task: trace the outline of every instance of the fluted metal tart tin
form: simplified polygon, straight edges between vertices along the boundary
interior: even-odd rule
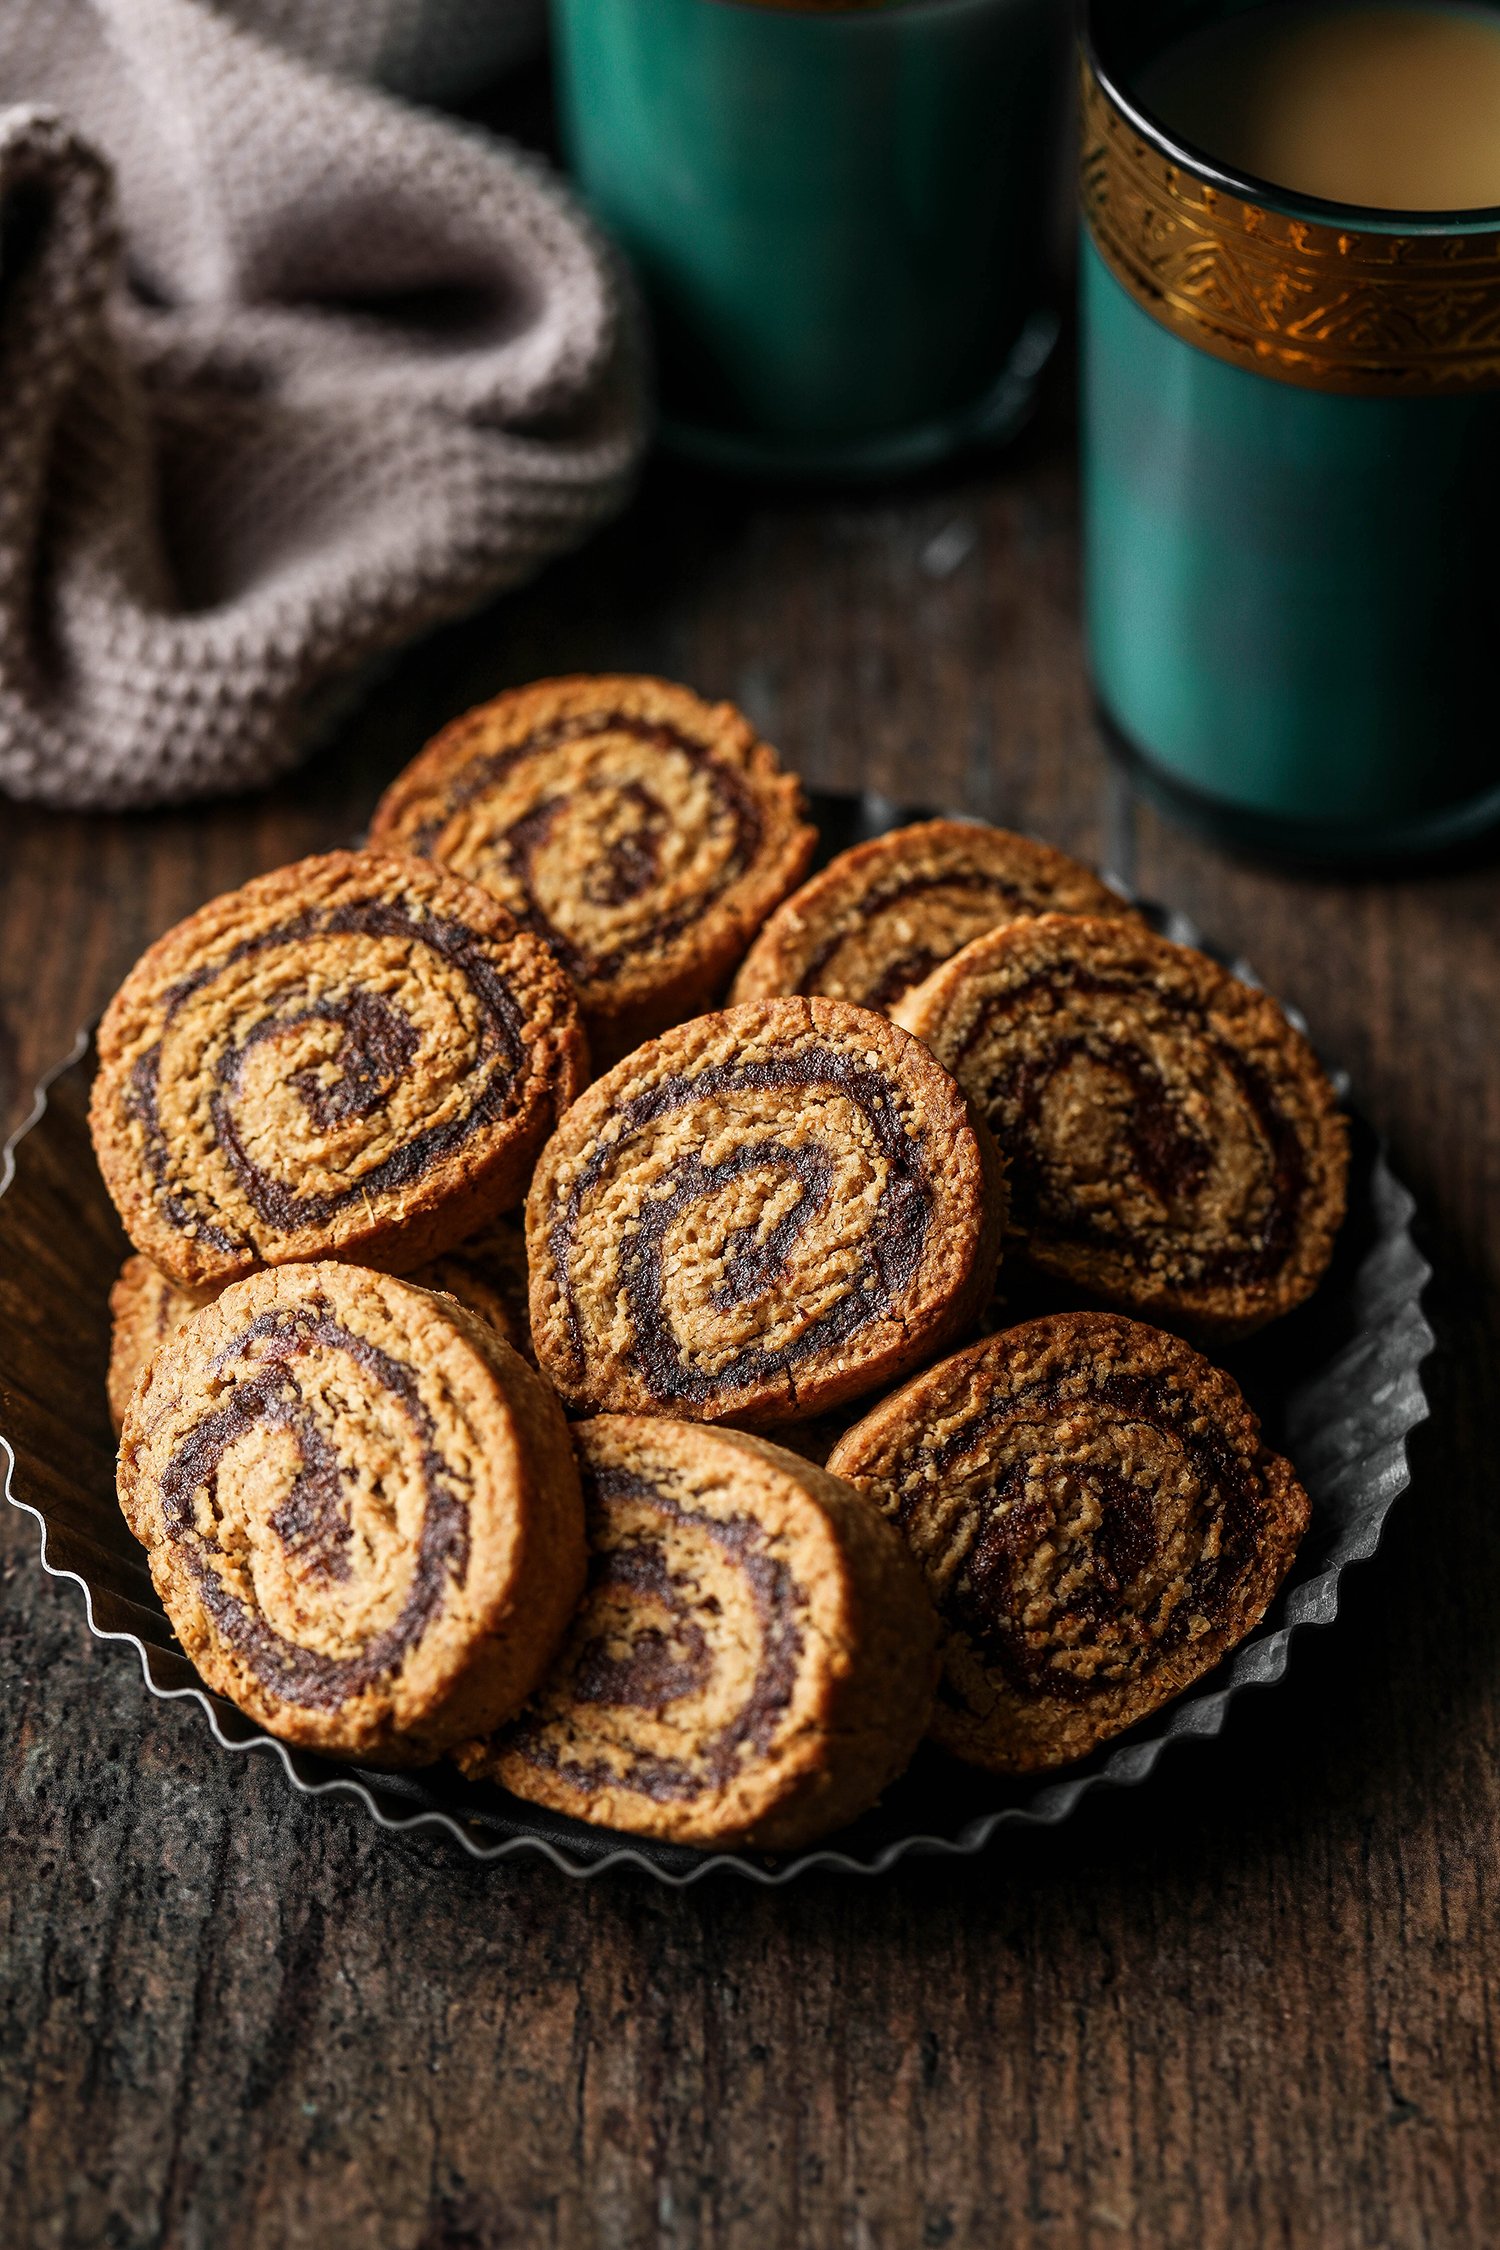
[[[79,1588],[93,1635],[132,1647],[152,1695],[197,1706],[218,1749],[270,1753],[304,1796],[351,1800],[391,1834],[436,1838],[488,1865],[535,1854],[574,1877],[634,1867],[678,1888],[722,1872],[777,1886],[815,1869],[879,1875],[911,1855],[969,1856],[1023,1829],[1058,1825],[1093,1789],[1144,1782],[1170,1743],[1217,1735],[1237,1691],[1281,1679],[1295,1632],[1335,1620],[1344,1569],[1375,1554],[1389,1509],[1410,1481],[1405,1440],[1428,1411],[1420,1370],[1433,1342],[1420,1302],[1430,1272],[1412,1236],[1413,1202],[1355,1111],[1350,1211],[1331,1272],[1309,1306],[1224,1357],[1264,1419],[1269,1440],[1289,1452],[1313,1500],[1313,1526],[1273,1612],[1207,1680],[1077,1767],[1053,1778],[1005,1782],[964,1770],[926,1749],[873,1813],[817,1846],[784,1858],[665,1845],[587,1827],[464,1780],[449,1766],[398,1775],[351,1769],[287,1747],[203,1687],[175,1640],[114,1496],[115,1447],[105,1408],[109,1288],[127,1247],[92,1158],[85,1121],[93,1051],[84,1038],[38,1096],[0,1166],[0,1477],[9,1503],[34,1520],[43,1569]],[[877,799],[817,798],[813,805],[828,853],[914,817]],[[1183,915],[1145,907],[1163,935],[1215,952]]]
[[[1500,490],[1500,210],[1406,213],[1339,207],[1233,173],[1168,131],[1133,88],[1144,67],[1185,32],[1235,11],[1231,0],[1089,0],[1082,57],[1081,254],[1086,603],[1094,686],[1113,741],[1147,789],[1202,828],[1251,847],[1313,860],[1381,858],[1444,848],[1500,820],[1500,743],[1493,716],[1494,525]]]

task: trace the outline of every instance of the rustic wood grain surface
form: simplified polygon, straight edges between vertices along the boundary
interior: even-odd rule
[[[628,519],[529,594],[431,641],[395,667],[305,773],[263,798],[151,818],[68,819],[0,806],[0,1089],[8,1122],[147,940],[219,888],[356,831],[390,772],[452,711],[505,685],[563,668],[654,668],[740,700],[812,782],[968,806],[1113,863],[1251,957],[1343,1062],[1423,1202],[1442,1345],[1412,1490],[1334,1632],[1304,1637],[1284,1686],[1240,1701],[1220,1742],[1177,1751],[1144,1791],[1097,1800],[1055,1837],[1003,1844],[978,1862],[758,1894],[730,1881],[674,1896],[635,1876],[578,1884],[529,1864],[484,1873],[379,1837],[356,1810],[299,1801],[272,1762],[216,1752],[196,1711],[152,1702],[128,1657],[88,1638],[76,1593],[43,1580],[29,1523],[0,1510],[1,2238],[6,2244],[487,2250],[503,2245],[891,2246],[1494,2245],[1500,2232],[1500,1516],[1495,1278],[1500,1254],[1500,878],[1488,867],[1381,883],[1287,878],[1239,866],[1132,809],[1107,772],[1088,717],[1077,622],[1075,488],[1062,407],[999,466],[881,497],[780,497],[657,471]]]

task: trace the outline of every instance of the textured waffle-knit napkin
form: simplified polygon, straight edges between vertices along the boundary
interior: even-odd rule
[[[610,260],[578,211],[533,158],[350,81],[326,76],[193,0],[0,0],[0,790],[53,804],[113,808],[181,799],[260,783],[295,762],[337,682],[418,630],[524,580],[622,503],[640,447],[642,421],[631,323]]]

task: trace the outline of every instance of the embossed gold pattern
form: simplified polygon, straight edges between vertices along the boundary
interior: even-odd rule
[[[1173,333],[1224,360],[1302,387],[1349,395],[1463,394],[1500,385],[1500,233],[1396,234],[1311,223],[1241,199],[1198,178],[1141,138],[1085,60],[1082,76],[1082,206],[1094,243],[1111,271],[1139,303]]]

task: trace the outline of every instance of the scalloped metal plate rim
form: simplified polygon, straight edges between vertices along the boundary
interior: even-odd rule
[[[1285,1673],[1293,1634],[1335,1622],[1342,1571],[1376,1555],[1391,1506],[1411,1482],[1405,1439],[1431,1412],[1419,1373],[1436,1340],[1420,1306],[1431,1269],[1410,1235],[1415,1200],[1390,1171],[1378,1143],[1374,1179],[1394,1200],[1386,1245],[1403,1258],[1404,1303],[1411,1308],[1403,1369],[1410,1385],[1401,1426],[1372,1450],[1385,1457],[1370,1503],[1347,1518],[1320,1573],[1288,1590],[1282,1622],[1251,1634],[1218,1669],[1215,1687],[1166,1705],[1162,1732],[1146,1740],[1124,1741],[1091,1770],[1046,1781],[1029,1801],[974,1815],[953,1836],[919,1832],[893,1839],[863,1858],[825,1844],[783,1859],[667,1846],[684,1864],[665,1865],[632,1840],[590,1858],[575,1856],[563,1841],[531,1829],[495,1838],[438,1807],[399,1810],[376,1780],[351,1769],[329,1769],[259,1728],[197,1682],[173,1685],[154,1676],[151,1650],[137,1634],[100,1625],[95,1616],[95,1592],[84,1575],[49,1559],[47,1517],[14,1490],[15,1451],[0,1431],[0,1496],[37,1526],[39,1561],[48,1576],[78,1587],[92,1636],[134,1648],[147,1690],[160,1701],[197,1703],[218,1746],[229,1752],[272,1751],[296,1791],[310,1798],[354,1798],[380,1830],[399,1837],[438,1836],[482,1865],[495,1865],[532,1853],[572,1878],[591,1879],[628,1867],[679,1890],[722,1873],[776,1888],[814,1870],[866,1876],[884,1874],[908,1856],[957,1858],[976,1855],[1004,1828],[1042,1829],[1058,1825],[1095,1789],[1137,1787],[1151,1775],[1169,1746],[1219,1735],[1232,1697],[1245,1687],[1274,1685]],[[0,1163],[0,1197],[12,1186],[19,1144],[43,1121],[51,1086],[88,1051],[87,1030],[37,1086],[27,1115],[5,1144]],[[1163,933],[1209,953],[1248,983],[1261,983],[1247,964],[1211,945],[1181,911],[1156,908],[1116,881],[1119,893],[1145,909]],[[880,800],[849,798],[877,834],[903,816]],[[191,1672],[187,1657],[157,1650]],[[1347,1077],[1335,1072],[1341,1099],[1347,1096]],[[1287,1014],[1305,1032],[1302,1017],[1288,1007]]]

